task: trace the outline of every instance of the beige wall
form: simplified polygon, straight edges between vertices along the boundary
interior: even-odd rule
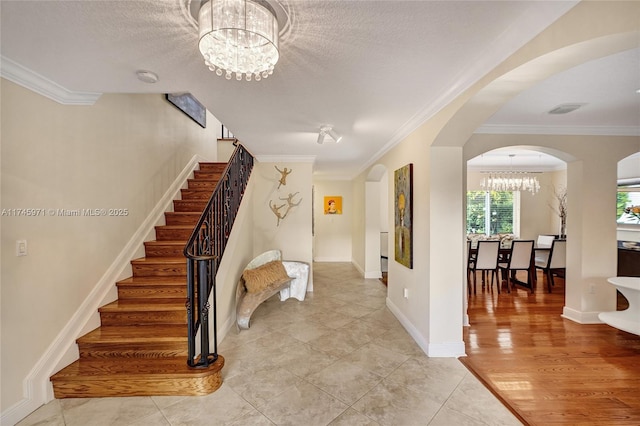
[[[24,208],[45,209],[45,217],[2,216],[2,304],[1,309],[2,367],[2,412],[23,399],[23,381],[72,317],[176,178],[195,155],[211,160],[216,160],[216,133],[221,125],[209,113],[207,129],[203,129],[165,100],[162,95],[104,95],[92,106],[64,106],[2,79],[1,116],[2,156],[1,207],[5,209]],[[57,209],[128,209],[125,216],[61,217]],[[16,239],[28,242],[28,256],[15,257]]]
[[[281,250],[283,259],[300,261],[312,264],[312,230],[311,226],[312,186],[312,178],[313,166],[312,162],[279,162],[259,161],[254,169],[257,181],[254,190],[253,204],[254,230],[254,256],[269,250],[277,249]],[[300,202],[298,206],[292,207],[287,216],[278,223],[277,218],[270,208],[270,203],[280,205],[287,204],[286,198],[293,193],[292,203]],[[276,166],[281,170],[287,168],[293,171],[286,177],[286,184],[279,187],[280,172],[276,171]],[[308,290],[313,288],[312,278]]]
[[[352,229],[355,221],[364,221],[364,215],[356,214],[351,181],[339,180],[322,180],[314,179],[314,254],[314,260],[321,262],[352,262]],[[324,199],[328,196],[342,196],[342,214],[324,214]],[[365,265],[357,264],[361,268]]]

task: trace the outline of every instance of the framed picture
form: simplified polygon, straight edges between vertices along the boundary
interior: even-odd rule
[[[166,94],[166,99],[184,113],[192,119],[202,127],[206,129],[206,109],[194,96],[189,93],[175,93],[171,94]]]
[[[338,215],[342,214],[342,196],[324,196],[324,215],[331,214],[338,214]]]
[[[412,228],[412,208],[413,167],[412,163],[394,171],[394,191],[395,231],[395,260],[408,268],[412,269],[413,259]]]

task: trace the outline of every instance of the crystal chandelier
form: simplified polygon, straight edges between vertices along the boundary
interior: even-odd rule
[[[199,49],[204,58],[206,65],[219,76],[225,75],[226,79],[231,79],[234,73],[237,80],[241,80],[244,76],[248,82],[253,78],[260,80],[272,74],[279,57],[278,47],[279,35],[279,27],[275,16],[269,8],[249,0],[210,0],[201,7],[199,14]]]
[[[483,189],[490,191],[528,191],[535,195],[539,191],[540,185],[537,177],[533,176],[529,173],[525,172],[489,172],[488,177],[483,177],[480,184]]]

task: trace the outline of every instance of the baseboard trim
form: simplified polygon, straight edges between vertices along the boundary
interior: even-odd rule
[[[47,349],[23,381],[23,392],[24,398],[1,413],[0,424],[12,425],[18,422],[39,407],[53,399],[53,389],[49,379],[63,358],[68,358],[70,352],[74,351],[76,340],[81,334],[86,324],[90,321],[115,285],[125,270],[130,267],[130,261],[146,240],[154,231],[154,226],[163,219],[164,212],[170,210],[172,201],[176,198],[187,179],[196,168],[199,162],[206,160],[196,154],[182,170],[122,250],[69,321]],[[77,350],[74,359],[78,359]]]
[[[578,311],[569,307],[565,306],[562,313],[561,317],[565,318],[580,324],[603,324],[603,321],[600,320],[598,316],[600,312],[588,312]]]
[[[461,356],[466,356],[465,349],[465,345],[463,341],[458,342],[436,343],[430,343],[425,340],[423,335],[419,331],[392,301],[387,296],[386,305],[403,326],[409,334],[428,357],[448,357],[457,358]]]

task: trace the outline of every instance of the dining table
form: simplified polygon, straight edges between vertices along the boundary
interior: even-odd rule
[[[550,252],[551,248],[546,246],[542,247],[538,247],[534,246],[532,253],[529,270],[532,278],[531,286],[526,282],[517,279],[516,275],[516,271],[512,271],[510,279],[513,284],[516,284],[529,289],[533,292],[537,282],[537,277],[535,263],[535,253]],[[504,245],[499,248],[498,255],[498,262],[503,263],[508,261],[511,254],[511,246]],[[469,250],[469,255],[472,257],[477,254],[477,245],[475,248],[472,244]]]

